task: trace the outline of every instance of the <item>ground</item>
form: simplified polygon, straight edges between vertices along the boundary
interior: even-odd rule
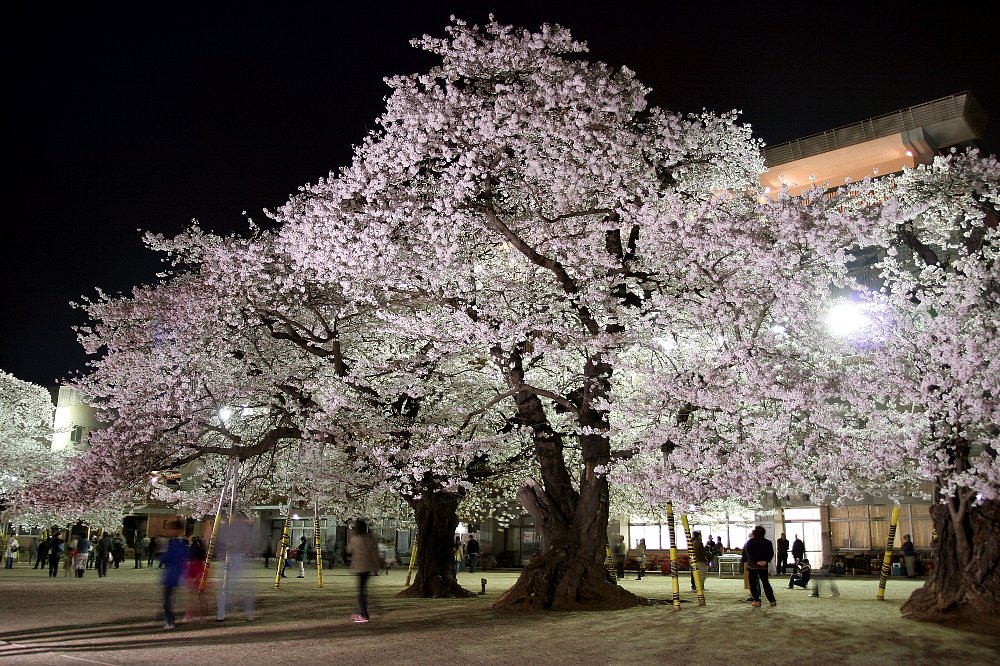
[[[251,568],[258,601],[253,623],[231,612],[224,622],[182,624],[168,632],[157,618],[161,591],[157,569],[112,569],[104,580],[89,570],[83,579],[54,578],[20,564],[12,570],[0,570],[0,661],[15,664],[160,664],[164,663],[255,664],[323,663],[350,664],[634,664],[638,663],[863,664],[901,663],[910,666],[950,663],[970,666],[1000,663],[1000,632],[997,625],[947,626],[910,621],[900,616],[899,607],[920,582],[890,578],[884,602],[876,602],[877,578],[838,577],[839,597],[811,598],[808,591],[786,589],[786,579],[774,580],[778,607],[750,608],[739,579],[710,579],[706,607],[698,607],[685,576],[681,580],[682,610],[674,611],[669,603],[618,611],[559,613],[492,610],[491,604],[516,578],[516,572],[461,573],[460,583],[479,592],[481,578],[487,578],[486,594],[469,599],[398,599],[393,595],[404,587],[405,571],[399,570],[370,579],[371,624],[353,624],[355,577],[342,568],[324,570],[324,587],[318,590],[314,569],[303,579],[288,577],[276,591],[273,575],[257,563]],[[629,579],[622,583],[638,595],[670,601],[671,578],[652,574],[639,581]],[[181,596],[177,605],[182,615],[185,601]]]

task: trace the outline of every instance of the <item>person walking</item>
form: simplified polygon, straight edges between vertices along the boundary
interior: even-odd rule
[[[475,535],[470,534],[469,540],[466,545],[466,552],[469,561],[470,573],[474,574],[476,566],[479,562],[480,554],[480,545]]]
[[[781,533],[780,537],[776,540],[777,554],[777,574],[785,575],[788,564],[789,541],[787,539],[785,533]]]
[[[125,552],[124,543],[120,535],[116,535],[112,541],[112,555],[114,568],[118,569],[120,564],[125,560]]]
[[[77,578],[83,578],[87,563],[91,556],[92,544],[86,535],[82,535],[77,542],[77,550],[74,559],[74,569]]]
[[[37,537],[32,537],[28,547],[29,558],[28,559],[28,565],[31,566],[36,560],[38,552],[38,542]]]
[[[265,545],[264,550],[262,554],[264,561],[264,568],[269,570],[269,566],[270,559],[275,557],[274,549],[269,539]]]
[[[35,564],[33,568],[37,570],[40,566],[44,571],[47,567],[49,550],[51,546],[51,537],[47,537],[39,543],[37,555]]]
[[[160,561],[165,570],[162,577],[163,593],[163,607],[165,622],[164,629],[174,629],[176,625],[173,607],[173,601],[175,590],[180,584],[185,570],[188,557],[188,541],[180,535],[183,529],[183,522],[175,521],[172,528],[178,535],[167,542],[165,551],[161,554]]]
[[[255,617],[255,605],[256,601],[252,578],[245,573],[247,561],[255,553],[255,540],[251,519],[246,514],[238,514],[220,530],[217,543],[218,554],[225,559],[226,569],[219,588],[216,600],[216,622],[225,621],[227,612],[231,609],[235,612],[241,604],[244,619],[250,623]]]
[[[197,613],[199,623],[205,623],[206,607],[205,592],[200,590],[201,579],[204,572],[207,555],[207,550],[202,539],[196,535],[192,540],[189,550],[189,555],[184,575],[184,584],[187,590],[187,602],[185,614],[182,622],[186,623],[192,621]]]
[[[305,578],[305,564],[307,556],[308,547],[307,538],[302,536],[296,550],[295,560],[299,568],[299,574],[295,577],[300,578]]]
[[[804,542],[796,534],[791,549],[794,562],[797,563],[805,557],[806,548]]]
[[[76,553],[78,539],[74,536],[66,545],[63,561],[63,577],[69,577],[73,569]]]
[[[146,537],[138,538],[138,533],[134,546],[134,569],[142,568],[142,564],[144,559],[145,553],[143,543]]]
[[[153,560],[157,553],[159,545],[156,538],[153,537],[149,539],[146,549],[147,567],[152,567]]]
[[[97,572],[99,577],[105,577],[107,574],[108,566],[111,555],[112,539],[106,532],[99,540],[96,548],[95,563]]]
[[[773,591],[768,578],[768,570],[769,564],[774,557],[774,550],[772,542],[765,538],[765,528],[759,525],[754,528],[751,538],[745,544],[746,562],[749,574],[749,581],[753,607],[761,607],[760,592],[762,587],[771,607],[777,606]]]
[[[645,539],[640,537],[635,549],[635,556],[637,561],[638,573],[636,580],[641,580],[645,569],[645,565],[647,557]]]
[[[351,572],[358,576],[358,589],[357,612],[351,617],[355,623],[369,623],[369,617],[366,593],[366,586],[370,575],[377,572],[379,565],[377,547],[373,535],[369,532],[366,520],[358,519],[355,526],[355,533],[348,542],[347,551],[351,556]]]

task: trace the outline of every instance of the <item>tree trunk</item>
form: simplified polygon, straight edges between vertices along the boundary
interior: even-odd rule
[[[979,619],[1000,617],[1000,507],[1000,502],[987,501],[977,507],[970,504],[964,511],[954,511],[958,501],[953,499],[952,505],[938,504],[932,506],[931,513],[938,538],[934,546],[934,569],[923,587],[915,591],[902,607],[901,612],[916,619],[937,621],[955,618]]]
[[[417,555],[413,581],[411,585],[399,593],[398,597],[443,598],[472,597],[473,593],[461,587],[456,580],[453,554],[454,536],[458,524],[457,509],[460,498],[456,494],[439,491],[427,490],[417,499],[407,498],[415,512],[417,525]]]
[[[574,490],[564,456],[562,436],[551,428],[538,395],[523,390],[515,395],[519,419],[532,429],[533,442],[545,487],[530,480],[518,494],[518,498],[533,517],[535,527],[542,535],[542,550],[538,559],[527,566],[515,584],[494,605],[499,608],[528,608],[562,610],[617,609],[640,605],[643,600],[611,582],[606,566],[608,511],[608,478],[594,471],[610,461],[607,412],[591,407],[610,392],[611,368],[595,355],[588,359],[584,369],[585,381],[577,412],[577,420],[586,431],[579,438],[583,460],[578,492]],[[506,363],[512,385],[524,384],[520,354],[512,353]]]
[[[594,486],[583,493],[576,512],[570,520],[562,519],[553,508],[550,498],[542,487],[531,480],[517,495],[534,519],[535,525],[543,534],[543,549],[539,558],[526,566],[517,582],[500,597],[494,606],[500,608],[573,610],[622,609],[642,604],[644,600],[612,582],[606,569],[607,527],[607,480],[602,476],[594,475]]]

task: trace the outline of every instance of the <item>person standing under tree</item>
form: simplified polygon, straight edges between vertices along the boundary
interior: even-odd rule
[[[16,560],[16,555],[19,549],[19,542],[15,534],[11,534],[9,538],[4,552],[5,566],[6,569],[12,569]]]
[[[304,568],[308,550],[307,538],[302,535],[296,551],[295,561],[298,563],[299,571],[297,578],[305,578],[305,570]]]
[[[786,537],[785,533],[781,533],[780,537],[776,540],[777,554],[777,573],[782,575],[786,573],[788,562],[789,542]]]
[[[454,545],[453,546],[453,564],[455,577],[457,581],[457,576],[461,568],[462,563],[464,559],[464,550],[459,536],[456,536]]]
[[[691,574],[691,587],[692,591],[696,591],[695,571],[696,565],[699,570],[703,591],[707,589],[708,557],[704,547],[701,542],[701,532],[696,530],[692,534],[692,543],[689,552],[691,560],[690,572]]]
[[[769,564],[774,557],[774,550],[772,542],[765,538],[765,528],[759,525],[754,528],[751,538],[747,541],[744,550],[746,557],[746,563],[749,574],[749,581],[753,607],[761,607],[760,594],[762,586],[766,597],[773,608],[777,605],[773,591],[768,579],[768,570]]]
[[[906,577],[911,578],[916,577],[916,553],[910,534],[903,535],[902,553],[904,560],[906,572]]]
[[[477,563],[478,564],[480,553],[480,545],[475,535],[471,535],[466,545],[466,552],[468,556],[470,571],[470,573],[474,574]]]
[[[57,577],[59,565],[62,559],[65,544],[62,538],[57,534],[51,538],[49,553],[49,577]]]
[[[797,563],[804,558],[806,549],[803,541],[796,534],[792,545],[791,552],[795,563]]]
[[[134,569],[142,568],[142,564],[144,557],[144,549],[143,544],[144,538],[138,538],[138,533],[134,546]]]
[[[38,569],[41,567],[44,571],[48,564],[48,555],[52,540],[50,536],[41,541],[38,547],[37,557],[33,569]]]
[[[615,543],[612,547],[612,558],[618,580],[622,580],[624,577],[624,566],[627,550],[624,541],[625,540],[624,536],[619,534],[614,538],[616,539]]]
[[[636,580],[641,580],[645,569],[645,565],[647,557],[645,539],[640,537],[635,549],[635,556],[637,561],[638,573]]]
[[[95,562],[95,566],[99,577],[105,577],[107,574],[108,566],[111,555],[112,539],[106,532],[98,541],[96,549]]]
[[[369,623],[369,617],[366,594],[366,586],[369,578],[372,574],[377,573],[379,565],[377,547],[373,536],[368,530],[367,522],[362,519],[357,519],[355,526],[355,533],[348,542],[346,551],[351,555],[351,571],[358,576],[358,589],[357,612],[351,617],[355,623]]]

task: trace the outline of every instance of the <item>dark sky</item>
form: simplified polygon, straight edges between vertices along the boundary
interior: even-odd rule
[[[242,211],[264,224],[262,209],[279,207],[300,184],[314,181],[348,162],[352,145],[361,140],[383,108],[386,75],[424,71],[435,61],[408,46],[409,39],[427,33],[441,36],[451,14],[481,24],[491,10],[501,22],[535,29],[543,22],[561,23],[590,44],[592,58],[632,68],[652,91],[651,103],[676,111],[740,109],[759,137],[775,144],[970,89],[993,118],[983,147],[996,154],[1000,120],[995,24],[958,3],[942,4],[933,15],[870,2],[862,11],[849,2],[823,11],[760,3],[630,2],[591,3],[429,2],[326,2],[76,3],[69,7],[17,0],[5,13],[3,33],[6,205],[0,260],[3,272],[0,367],[22,379],[49,386],[84,369],[85,358],[72,329],[82,318],[68,303],[100,287],[114,294],[154,280],[161,260],[142,246],[140,229],[175,235],[196,217],[206,229],[222,232],[245,228]]]

